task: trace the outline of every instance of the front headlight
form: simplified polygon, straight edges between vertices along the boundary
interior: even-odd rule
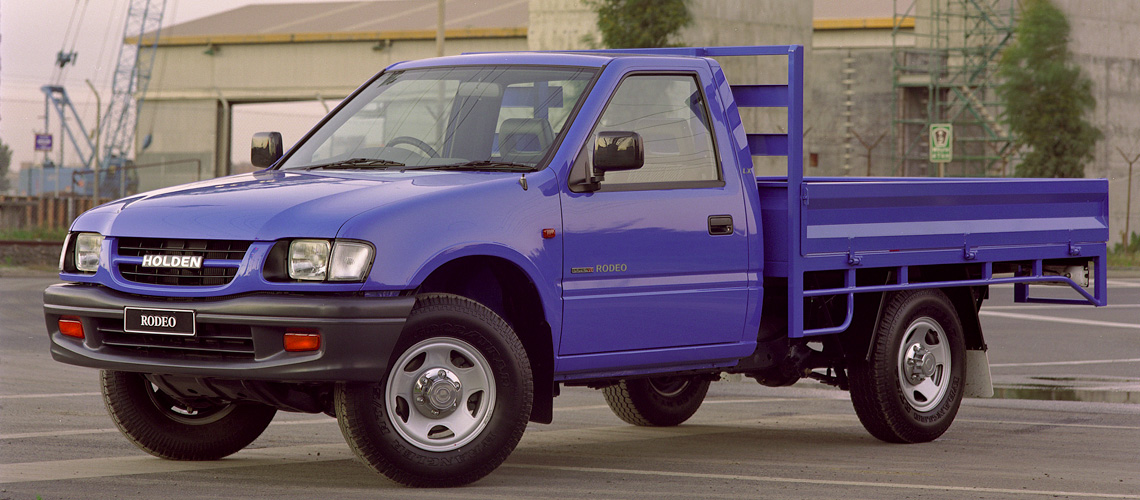
[[[299,239],[291,242],[289,247],[288,270],[289,277],[296,280],[319,281],[324,281],[326,277],[330,252],[330,243],[326,240],[313,240]]]
[[[104,239],[102,235],[95,233],[77,233],[75,243],[75,257],[74,261],[76,269],[83,272],[96,272],[99,266],[100,260],[101,247]]]
[[[371,245],[362,242],[344,241],[335,241],[333,249],[329,277],[329,281],[361,281],[370,266],[373,256],[373,250]]]
[[[362,281],[371,267],[374,251],[371,245],[363,241],[337,240],[331,243],[327,240],[311,239],[301,239],[290,241],[287,256],[287,270],[289,278],[295,280],[313,281],[346,282]],[[273,272],[269,271],[267,276],[273,276]]]

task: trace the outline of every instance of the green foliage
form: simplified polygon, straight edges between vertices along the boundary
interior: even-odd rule
[[[1016,169],[1016,175],[1026,177],[1084,177],[1084,164],[1093,159],[1095,143],[1102,137],[1101,131],[1086,120],[1085,115],[1096,107],[1091,80],[1082,74],[1068,49],[1070,26],[1064,14],[1049,0],[1024,0],[1015,40],[1004,52],[999,64],[999,75],[1003,81],[997,89],[1006,104],[1006,116],[1017,147],[1028,147],[1028,152]]]
[[[7,144],[0,140],[0,194],[6,193],[10,187],[9,185],[8,174],[12,156],[11,151]]]
[[[1140,266],[1140,235],[1132,231],[1127,246],[1122,242],[1114,245],[1111,251],[1108,252],[1108,265],[1115,267],[1135,267]]]
[[[68,228],[58,228],[54,229],[44,228],[33,228],[29,229],[0,229],[0,240],[44,241],[57,241],[61,242],[65,239],[68,232]]]
[[[598,28],[601,34],[601,45],[607,48],[651,48],[679,46],[675,39],[680,29],[692,24],[692,16],[688,6],[689,0],[584,0],[585,4],[598,14]],[[586,37],[592,44],[597,43]]]
[[[1114,248],[1113,252],[1123,252],[1136,254],[1140,254],[1140,234],[1132,231],[1128,245],[1124,247],[1123,243],[1117,244]]]

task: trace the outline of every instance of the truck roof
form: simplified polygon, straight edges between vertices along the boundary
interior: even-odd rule
[[[678,55],[625,53],[611,52],[604,53],[596,52],[497,52],[495,53],[474,53],[402,62],[394,64],[387,69],[396,70],[455,65],[490,65],[503,64],[600,67],[619,57],[644,57],[659,58],[665,65],[667,60],[675,59]]]
[[[402,62],[394,64],[388,68],[401,70],[451,65],[480,65],[503,64],[601,67],[618,58],[636,57],[656,59],[655,63],[667,68],[671,61],[690,57],[709,58],[719,56],[790,56],[790,65],[794,59],[802,59],[802,45],[774,45],[770,46],[681,47],[589,50],[583,51],[470,53],[461,55]],[[795,64],[802,65],[802,60]],[[794,84],[802,85],[801,81]]]

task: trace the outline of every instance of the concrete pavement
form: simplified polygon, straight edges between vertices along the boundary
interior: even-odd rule
[[[499,470],[467,488],[443,490],[410,490],[392,485],[356,460],[331,417],[280,412],[266,433],[245,450],[223,460],[208,462],[163,461],[142,453],[121,436],[103,410],[95,371],[50,361],[39,302],[42,289],[56,279],[48,275],[0,280],[0,500],[31,499],[214,498],[283,499],[336,498],[636,499],[749,498],[783,499],[976,498],[1107,498],[1140,500],[1140,481],[1135,461],[1140,405],[1006,399],[967,399],[948,433],[931,443],[892,446],[874,439],[860,426],[847,394],[808,380],[790,388],[765,388],[753,382],[714,384],[701,410],[689,422],[675,428],[640,428],[623,424],[609,410],[598,391],[571,386],[556,400],[554,424],[530,425],[518,449]],[[1136,323],[1140,307],[1140,279],[1110,282],[1110,308],[1012,305],[1012,290],[995,289],[982,318],[996,381],[1001,389],[1020,379],[1050,378],[1074,388],[1077,377],[1130,379],[1140,367]],[[1101,383],[1090,394],[1109,395],[1111,387]]]

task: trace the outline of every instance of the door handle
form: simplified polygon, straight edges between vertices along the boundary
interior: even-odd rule
[[[729,235],[733,234],[733,220],[731,215],[712,215],[708,217],[708,230],[710,235]]]

